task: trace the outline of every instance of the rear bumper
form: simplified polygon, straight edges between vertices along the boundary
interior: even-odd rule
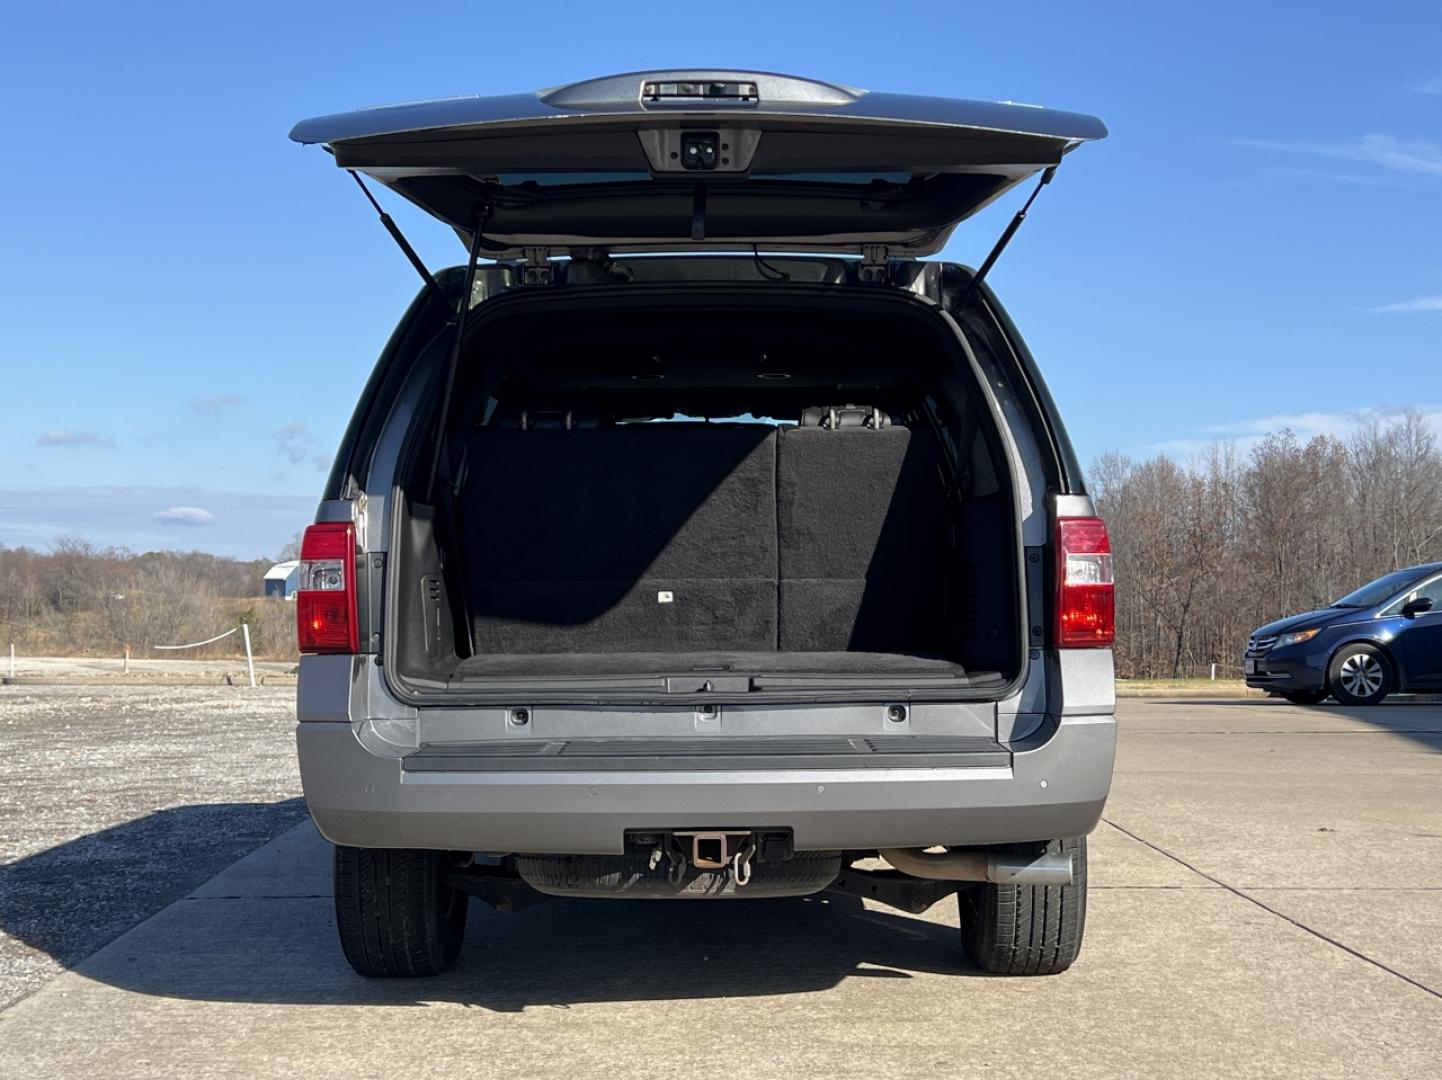
[[[1011,753],[1010,764],[981,767],[670,770],[638,761],[636,770],[455,771],[402,769],[402,759],[373,753],[358,740],[358,725],[303,721],[297,731],[304,793],[317,827],[331,842],[351,846],[565,854],[615,854],[623,851],[626,832],[684,829],[790,829],[797,849],[811,851],[1020,842],[1086,834],[1097,824],[1111,783],[1116,727],[1111,715],[1064,716],[1044,744]]]

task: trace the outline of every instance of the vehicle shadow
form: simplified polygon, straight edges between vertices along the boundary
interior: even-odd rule
[[[88,834],[22,858],[0,864],[0,931],[70,967],[145,919],[183,897],[213,875],[305,819],[304,801],[298,798],[276,803],[203,804],[162,809],[135,820]],[[6,987],[0,987],[0,1001],[6,997]]]
[[[505,1013],[589,1003],[793,994],[829,989],[848,977],[907,979],[920,972],[982,975],[964,959],[955,925],[955,901],[948,897],[933,912],[946,923],[865,908],[857,898],[833,893],[798,899],[697,902],[551,900],[516,913],[500,914],[473,900],[465,947],[454,971],[432,979],[376,981],[357,977],[343,960],[336,934],[330,893],[330,848],[306,822],[80,963],[80,949],[64,926],[80,903],[43,917],[11,892],[0,905],[0,926],[94,980],[147,995],[196,1000],[280,1004],[416,1005],[449,1001]],[[54,868],[84,863],[87,851],[133,849],[132,860],[141,865],[158,828],[174,828],[190,814],[213,825],[222,807],[177,808],[96,834],[22,860],[7,868],[13,880],[38,879]],[[87,871],[80,891],[87,896],[138,888],[134,874],[111,879]]]

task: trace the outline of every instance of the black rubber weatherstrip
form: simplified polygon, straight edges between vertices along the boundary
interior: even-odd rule
[[[781,771],[811,769],[1010,768],[1011,752],[989,738],[962,736],[781,736],[762,737],[702,736],[694,737],[566,739],[516,738],[473,743],[424,746],[401,760],[405,772],[698,771]]]

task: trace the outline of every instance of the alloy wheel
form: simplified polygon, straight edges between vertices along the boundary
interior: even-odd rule
[[[1339,680],[1343,688],[1349,693],[1359,698],[1370,698],[1379,693],[1385,683],[1386,673],[1377,658],[1369,653],[1358,652],[1346,657],[1342,662],[1339,673]]]

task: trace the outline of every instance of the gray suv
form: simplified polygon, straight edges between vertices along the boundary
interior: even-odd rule
[[[325,147],[379,208],[368,178],[453,228],[470,252],[466,265],[431,274],[384,212],[382,220],[424,281],[379,360],[347,432],[302,552],[298,747],[305,795],[317,827],[335,846],[335,900],[341,944],[353,968],[369,977],[431,975],[458,957],[471,896],[508,911],[550,897],[737,899],[844,891],[915,913],[955,894],[964,950],[985,971],[1039,975],[1067,969],[1079,951],[1086,909],[1086,842],[1108,795],[1114,754],[1113,591],[1109,545],[1044,382],[1015,328],[982,279],[1026,213],[1022,208],[978,270],[932,260],[958,223],[1031,178],[1033,200],[1069,151],[1106,133],[1096,118],[1023,106],[892,95],[759,72],[673,71],[614,76],[527,94],[404,105],[305,120],[291,137]]]

